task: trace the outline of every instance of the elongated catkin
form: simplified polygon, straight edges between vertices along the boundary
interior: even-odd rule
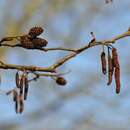
[[[102,52],[101,55],[101,63],[102,69],[102,73],[105,75],[107,71],[106,66],[106,57],[105,52]]]
[[[112,65],[112,60],[111,55],[112,54],[108,53],[108,81],[107,85],[110,85],[112,83],[112,79],[114,68],[113,63]]]

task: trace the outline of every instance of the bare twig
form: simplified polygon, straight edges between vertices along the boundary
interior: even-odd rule
[[[84,51],[92,47],[100,45],[110,45],[115,43],[116,41],[126,37],[130,36],[130,30],[129,30],[124,33],[120,35],[116,36],[109,40],[97,41],[96,40],[96,39],[92,41],[91,41],[84,46],[80,48],[76,49],[70,49],[58,47],[56,48],[42,48],[39,50],[45,51],[45,52],[54,50],[56,51],[60,50],[65,51],[70,51],[71,53],[58,60],[58,61],[49,67],[46,68],[34,66],[16,65],[10,64],[3,64],[3,62],[0,66],[1,69],[13,69],[22,70],[37,71],[50,72],[54,72],[56,68],[57,68],[62,65],[67,61]],[[1,44],[1,46],[16,47],[21,47],[20,44],[13,45],[7,44]],[[12,37],[14,38],[21,37],[19,36],[15,36],[17,37]]]

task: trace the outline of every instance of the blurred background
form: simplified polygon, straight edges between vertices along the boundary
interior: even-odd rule
[[[49,78],[42,78],[37,81],[30,84],[30,87],[28,99],[25,103],[25,111],[20,115],[15,113],[14,106],[11,97],[1,93],[0,96],[0,130],[68,130],[129,130],[130,128],[129,122],[130,122],[130,67],[130,62],[129,58],[130,42],[129,38],[121,39],[114,46],[118,49],[121,67],[121,93],[118,95],[115,94],[115,86],[114,81],[111,86],[107,86],[107,76],[103,76],[101,72],[100,59],[101,48],[100,46],[89,49],[67,62],[59,68],[59,72],[66,72],[71,69],[71,73],[64,75],[68,82],[66,86],[62,87],[58,86],[54,81]],[[108,39],[124,32],[130,27],[130,0],[116,0],[111,4],[105,4],[105,0],[0,0],[0,38],[7,36],[12,36],[27,33],[30,28],[34,26],[41,26],[46,30],[41,36],[49,41],[48,47],[56,47],[77,48],[85,45],[91,40],[90,32],[93,31],[98,40]],[[48,53],[32,50],[34,51],[17,48],[0,48],[0,59],[7,63],[30,65],[34,65],[46,67],[52,64],[60,58],[66,55],[68,52],[56,51],[46,52]],[[0,70],[2,83],[1,84],[1,90],[9,90],[15,86],[15,70]]]

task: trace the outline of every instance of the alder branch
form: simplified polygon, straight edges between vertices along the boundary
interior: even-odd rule
[[[40,77],[49,77],[54,80],[57,84],[62,86],[66,85],[67,81],[61,76],[68,73],[57,73],[56,69],[58,68],[71,59],[75,57],[84,51],[95,46],[99,46],[100,45],[104,47],[105,45],[108,49],[108,62],[106,62],[106,59],[104,49],[101,55],[102,70],[103,74],[107,74],[105,73],[108,72],[108,81],[107,85],[110,85],[112,81],[112,76],[114,72],[114,74],[116,87],[116,93],[119,94],[120,90],[120,67],[117,50],[113,46],[112,44],[115,44],[117,40],[130,36],[130,29],[127,31],[108,40],[106,40],[98,41],[93,33],[94,32],[91,32],[92,38],[89,42],[85,44],[85,46],[76,49],[64,48],[60,47],[52,48],[46,48],[46,46],[48,42],[44,39],[38,37],[43,31],[44,30],[40,27],[32,27],[27,35],[11,37],[6,37],[0,40],[0,47],[13,47],[11,48],[20,47],[29,50],[34,50],[34,49],[46,52],[53,51],[67,51],[70,53],[65,56],[57,61],[53,64],[48,67],[41,67],[29,65],[22,65],[8,64],[1,61],[0,62],[0,69],[13,69],[17,70],[15,77],[16,85],[17,86],[5,93],[8,95],[13,95],[13,100],[15,103],[15,109],[16,113],[22,113],[24,108],[24,102],[27,98],[29,86],[29,83],[33,81],[37,81]],[[3,42],[5,42],[14,40],[15,38],[20,43],[13,45],[5,43]],[[107,72],[106,63],[108,63],[109,68]],[[33,74],[31,78],[29,74]],[[111,59],[111,55],[112,53],[112,57]],[[111,53],[110,51],[111,48]]]
[[[50,68],[45,68],[36,66],[32,66],[20,65],[10,64],[6,64],[2,62],[1,61],[0,68],[1,69],[14,69],[23,71],[26,70],[34,72],[35,71],[49,72],[55,72],[55,71],[48,69]]]
[[[12,69],[21,70],[36,71],[51,72],[55,72],[55,69],[62,65],[69,60],[82,52],[92,47],[100,45],[105,45],[107,46],[115,43],[116,41],[126,37],[130,36],[130,30],[129,30],[124,33],[114,37],[111,39],[110,40],[96,41],[96,38],[94,41],[93,39],[86,45],[80,48],[76,49],[59,48],[58,47],[56,48],[43,48],[39,49],[42,50],[48,52],[46,51],[56,50],[54,51],[59,50],[67,51],[71,51],[73,52],[69,54],[60,59],[55,63],[49,67],[46,68],[34,66],[16,65],[12,64],[5,64],[5,63],[0,65],[0,68],[3,69]],[[19,46],[17,47],[21,47],[20,44],[13,45],[5,44],[1,44],[1,46],[15,47]]]
[[[65,63],[65,62],[79,54],[85,50],[86,50],[92,47],[100,45],[106,45],[107,46],[115,43],[116,41],[126,37],[130,36],[130,30],[129,30],[124,33],[114,37],[115,38],[109,39],[111,40],[96,41],[96,39],[93,40],[93,39],[86,45],[85,46],[78,49],[74,49],[74,52],[70,54],[69,54],[66,56],[62,58],[48,68],[52,68],[50,69],[53,70]]]

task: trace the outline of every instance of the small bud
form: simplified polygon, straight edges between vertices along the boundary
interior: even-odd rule
[[[102,69],[102,73],[105,75],[107,71],[106,70],[106,59],[105,52],[102,52],[101,55],[101,61]]]
[[[43,28],[39,27],[32,27],[29,31],[29,33],[28,33],[32,38],[36,38],[38,36],[43,33],[44,29],[43,31]]]
[[[57,77],[56,82],[58,85],[62,85],[62,86],[67,84],[67,81],[62,77]]]
[[[34,48],[41,48],[46,46],[48,42],[44,39],[40,38],[36,38],[32,40],[33,46],[34,44]]]

